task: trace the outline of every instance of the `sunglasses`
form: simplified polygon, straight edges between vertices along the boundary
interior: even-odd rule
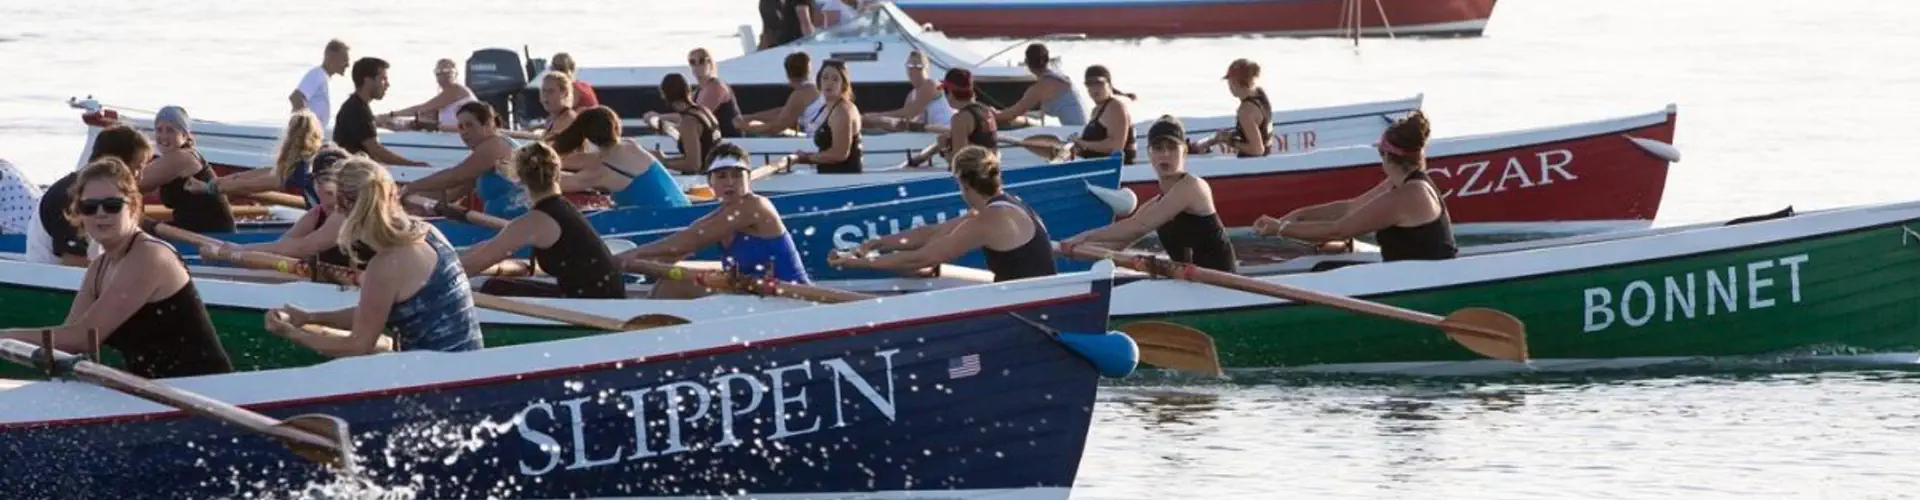
[[[86,215],[95,215],[103,210],[107,214],[118,214],[125,208],[128,203],[127,199],[120,197],[111,197],[107,198],[83,199],[78,202],[78,208],[81,214]]]
[[[927,66],[924,64],[907,64],[905,68],[913,70],[925,69]]]
[[[712,61],[710,58],[690,58],[688,61],[690,65],[695,66],[702,65]]]

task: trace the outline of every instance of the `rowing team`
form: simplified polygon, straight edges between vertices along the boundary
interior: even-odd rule
[[[209,256],[233,256],[244,250],[266,250],[301,257],[335,253],[360,272],[357,306],[321,313],[287,305],[268,312],[265,328],[290,341],[334,358],[401,350],[467,351],[484,347],[467,277],[493,269],[518,249],[533,247],[531,266],[553,276],[563,297],[624,298],[622,265],[630,260],[677,260],[718,244],[724,256],[723,269],[803,283],[810,281],[792,239],[773,203],[752,191],[748,155],[733,145],[722,145],[705,171],[720,201],[710,213],[676,234],[615,255],[604,245],[578,209],[561,195],[562,164],[570,159],[545,142],[534,142],[516,150],[511,164],[514,176],[536,203],[492,238],[460,254],[434,226],[405,212],[400,190],[384,165],[328,147],[302,165],[319,208],[278,242],[234,248],[218,243],[201,250]],[[105,251],[90,262],[65,324],[50,327],[57,349],[94,351],[88,332],[101,332],[100,344],[118,350],[134,375],[156,378],[227,372],[233,369],[186,267],[170,245],[142,230],[140,183],[145,156],[124,158],[109,153],[85,166],[72,181],[70,218]],[[854,252],[837,252],[828,259],[832,266],[909,272],[944,263],[978,248],[997,282],[1055,274],[1054,249],[1045,225],[1023,201],[1003,190],[997,153],[969,146],[955,154],[953,176],[971,212],[967,216],[862,243]],[[1301,209],[1279,218],[1263,217],[1258,223],[1259,234],[1330,242],[1374,232],[1386,260],[1452,258],[1456,252],[1446,208],[1424,171],[1427,119],[1416,113],[1389,126],[1378,145],[1387,178],[1368,192],[1349,200]],[[1127,219],[1063,240],[1062,248],[1085,245],[1122,249],[1155,231],[1173,260],[1228,272],[1235,272],[1236,260],[1206,182],[1185,172],[1188,142],[1179,120],[1164,116],[1149,129],[1149,154],[1163,192]],[[655,287],[656,296],[693,296],[707,292],[676,281]],[[43,328],[0,331],[0,337],[38,344]]]

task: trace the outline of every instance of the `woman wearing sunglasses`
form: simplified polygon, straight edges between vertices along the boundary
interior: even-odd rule
[[[924,53],[916,49],[908,54],[905,69],[911,89],[902,107],[895,110],[863,115],[863,126],[873,129],[892,132],[903,131],[924,131],[929,125],[945,127],[950,125],[954,112],[944,97],[941,83],[931,79],[928,68],[928,61]]]
[[[452,59],[441,59],[436,64],[434,74],[439,90],[435,96],[420,104],[394,111],[393,115],[415,117],[405,129],[450,132],[457,131],[457,120],[455,115],[463,104],[477,100],[473,92],[458,80],[458,67]]]
[[[265,319],[267,330],[329,357],[345,357],[400,350],[467,351],[484,348],[469,286],[459,255],[442,234],[430,224],[407,215],[400,206],[399,191],[385,167],[366,158],[355,157],[342,162],[334,176],[340,201],[347,213],[336,244],[344,247],[363,242],[377,253],[370,258],[356,251],[347,256],[356,262],[366,261],[357,306],[326,312],[308,312],[289,305],[269,311]]]
[[[72,191],[71,216],[92,241],[99,243],[106,251],[88,266],[64,324],[48,328],[0,330],[0,337],[40,345],[42,329],[52,329],[54,348],[70,352],[91,352],[96,348],[88,332],[98,332],[100,344],[122,354],[126,371],[145,378],[167,378],[232,372],[232,366],[183,261],[170,245],[140,230],[141,196],[134,171],[118,159],[108,158],[89,163],[78,175]]]

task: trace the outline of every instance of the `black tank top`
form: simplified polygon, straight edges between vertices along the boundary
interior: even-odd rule
[[[1411,260],[1444,260],[1454,258],[1458,253],[1447,208],[1443,199],[1439,199],[1442,213],[1432,221],[1413,227],[1393,226],[1377,231],[1375,235],[1384,261]],[[1421,181],[1432,184],[1425,171],[1417,171],[1408,175],[1405,182]]]
[[[1080,137],[1088,141],[1101,141],[1109,138],[1109,132],[1104,125],[1100,122],[1100,118],[1114,98],[1110,98],[1096,107],[1092,118],[1085,127]],[[1135,163],[1136,155],[1136,141],[1132,124],[1128,124],[1125,133],[1126,139],[1122,148],[1124,164],[1130,165]],[[1075,157],[1082,159],[1104,158],[1112,155],[1111,151],[1104,152],[1096,151],[1076,146],[1074,153]]]
[[[723,134],[713,115],[703,108],[695,105],[678,112],[684,116],[693,119],[698,125],[697,137],[702,150],[699,166],[703,168],[708,165],[722,139]],[[685,154],[683,145],[680,153]]]
[[[1257,155],[1242,153],[1237,156],[1242,157],[1255,157],[1271,154],[1273,149],[1272,114],[1271,104],[1263,89],[1255,89],[1254,94],[1242,99],[1242,103],[1252,102],[1261,112],[1260,127],[1256,132],[1258,136],[1257,140],[1268,145],[1264,154]],[[1238,142],[1249,142],[1249,131],[1239,124],[1236,111],[1234,139]]]
[[[1209,269],[1237,274],[1237,256],[1224,226],[1217,213],[1205,215],[1197,215],[1183,211],[1157,229],[1156,234],[1170,259],[1177,262],[1190,263]]]
[[[351,267],[362,271],[377,253],[371,247],[362,242],[355,241],[354,245],[355,253],[361,260],[358,266],[352,264],[352,259],[336,245],[329,247],[317,254],[315,258],[318,262],[343,267]],[[323,207],[313,209],[317,212],[316,230],[325,225],[329,214]],[[321,281],[321,277],[316,277],[314,281]]]
[[[720,135],[725,138],[734,138],[743,137],[743,133],[735,126],[735,120],[742,115],[737,100],[737,95],[733,95],[727,100],[719,104],[717,109],[710,110],[716,119]]]
[[[862,154],[862,143],[860,131],[855,129],[852,134],[852,142],[848,155],[843,161],[836,163],[821,163],[816,165],[816,171],[820,173],[836,174],[851,173],[861,173],[863,169]],[[835,104],[827,110],[813,137],[813,142],[820,152],[825,152],[833,146],[832,113],[840,108],[840,104]]]
[[[988,269],[995,274],[995,282],[1034,277],[1053,275],[1057,273],[1050,237],[1043,222],[1031,208],[1018,198],[1005,193],[991,197],[988,205],[1009,204],[1023,210],[1033,223],[1034,231],[1031,239],[1021,246],[1009,251],[997,251],[983,247]]]
[[[532,260],[536,267],[555,277],[564,297],[600,299],[626,298],[623,276],[610,251],[600,239],[597,233],[576,207],[562,196],[548,196],[534,203],[532,208],[552,218],[560,228],[560,236],[550,247],[532,249]]]
[[[194,232],[233,232],[236,226],[229,202],[225,196],[217,194],[193,194],[186,190],[186,178],[182,177],[168,182],[159,187],[158,193],[162,204],[173,210],[173,225]],[[211,182],[217,178],[212,168],[198,151],[188,149],[200,166],[199,170],[189,177],[204,182]]]
[[[972,130],[966,137],[966,144],[978,146],[997,152],[998,143],[996,138],[997,134],[997,123],[993,118],[994,112],[986,105],[975,102],[962,107],[960,111],[968,113],[973,122]]]
[[[205,306],[197,292],[194,282],[190,277],[187,283],[171,295],[158,301],[144,304],[103,341],[103,345],[121,353],[127,372],[146,378],[168,378],[233,372],[232,364],[222,345]],[[165,243],[144,234],[138,234],[126,246],[148,241],[173,249]],[[107,269],[103,266],[96,274],[94,286],[97,301]]]

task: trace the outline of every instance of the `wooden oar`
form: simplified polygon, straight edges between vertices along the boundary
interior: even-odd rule
[[[262,218],[271,216],[270,207],[258,205],[240,205],[231,207],[232,216],[246,218]],[[156,205],[149,205],[144,208],[144,213],[147,218],[170,221],[174,214],[173,210],[164,206]]]
[[[1033,154],[1050,162],[1057,162],[1069,159],[1071,150],[1069,142],[1058,137],[1048,134],[1035,134],[1019,140],[1003,134],[997,134],[996,139],[1002,146],[1021,147]]]
[[[1164,368],[1214,376],[1224,376],[1225,373],[1212,337],[1195,329],[1179,324],[1156,321],[1141,321],[1123,325],[1118,329],[1134,339],[1139,346],[1143,363]]]
[[[404,201],[449,219],[498,230],[503,229],[511,222],[502,218],[481,212],[477,212],[452,204],[442,202],[418,195],[407,196]]]
[[[558,322],[610,331],[626,331],[659,326],[663,320],[647,315],[637,316],[624,321],[592,314],[508,299],[478,292],[471,292],[475,305],[479,307]],[[359,286],[359,276],[356,270],[323,264],[314,265],[302,260],[265,252],[242,251],[222,258],[251,268],[272,270],[347,286]],[[165,238],[189,242],[204,248],[211,245],[222,244],[219,240],[165,224],[156,223],[148,230]],[[691,322],[683,319],[681,323]]]
[[[774,296],[826,303],[839,303],[870,299],[877,296],[824,287],[772,280],[756,279],[735,273],[717,270],[703,270],[652,261],[637,260],[626,263],[626,271],[644,274],[657,278],[691,282],[700,286],[726,292],[766,296]]]
[[[251,193],[243,196],[267,204],[302,209],[310,209],[305,199],[299,196],[281,192],[271,191],[262,191],[264,192]]]
[[[1473,351],[1489,358],[1521,362],[1529,360],[1524,324],[1509,314],[1495,309],[1474,307],[1460,309],[1445,317],[1354,298],[1313,291],[1167,260],[1161,257],[1141,254],[1125,254],[1084,244],[1055,249],[1072,257],[1087,259],[1110,259],[1120,265],[1153,275],[1203,283],[1256,294],[1318,304],[1362,314],[1439,328],[1456,342]]]
[[[301,457],[341,470],[351,470],[355,464],[346,422],[331,415],[309,414],[278,420],[195,393],[163,385],[71,354],[48,348],[44,351],[38,346],[12,339],[0,339],[0,356],[13,363],[44,369],[56,369],[81,380],[113,390],[172,407],[190,414],[231,424],[275,439]]]

